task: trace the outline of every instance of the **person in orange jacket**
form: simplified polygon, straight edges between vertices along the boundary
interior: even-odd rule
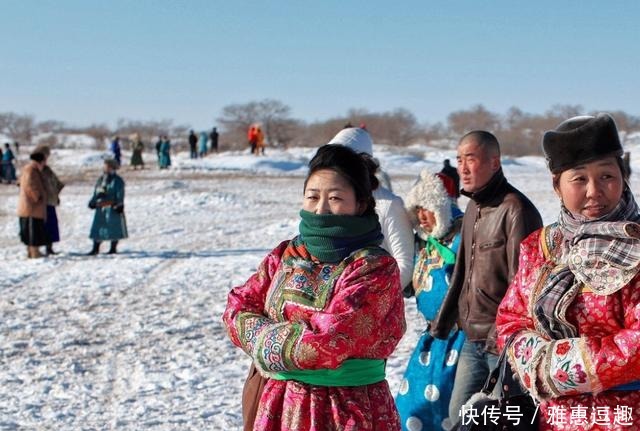
[[[248,135],[247,136],[249,144],[251,148],[251,154],[252,154],[256,153],[257,147],[257,141],[258,137],[257,132],[257,128],[255,125],[251,125],[248,131]]]
[[[265,144],[264,135],[260,127],[256,125],[256,150],[255,154],[257,155],[262,154],[264,155],[265,148]]]

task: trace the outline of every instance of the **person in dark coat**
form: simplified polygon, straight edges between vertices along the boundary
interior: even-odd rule
[[[120,141],[119,137],[117,136],[116,136],[111,143],[111,147],[110,148],[114,158],[118,165],[119,167],[121,164],[121,149],[119,141]]]
[[[93,195],[89,203],[89,208],[95,210],[93,222],[90,233],[90,237],[93,241],[93,249],[87,254],[92,255],[97,255],[102,241],[111,241],[111,247],[108,253],[113,254],[117,253],[117,249],[118,241],[128,237],[124,208],[125,183],[123,179],[115,173],[118,166],[117,162],[113,159],[107,159],[104,163],[104,168],[103,173],[97,181],[95,186]]]
[[[209,135],[209,138],[211,142],[211,152],[218,152],[218,141],[219,135],[216,127],[213,127],[213,128]]]
[[[2,156],[2,164],[3,168],[2,170],[3,178],[6,182],[10,184],[17,180],[15,168],[14,163],[15,157],[10,147],[9,143],[5,143],[5,150]]]
[[[142,156],[144,149],[144,145],[138,133],[135,133],[133,137],[132,144],[132,154],[130,163],[134,170],[137,170],[138,165],[144,170],[144,162]]]
[[[460,197],[460,178],[456,168],[452,167],[449,159],[445,159],[443,163],[443,167],[440,172],[453,180],[455,187],[455,193],[454,200]]]
[[[156,141],[155,146],[157,158],[157,162],[159,167],[161,167],[161,149],[162,143],[163,141],[162,136],[158,136],[158,140]]]
[[[198,155],[196,147],[198,140],[198,139],[193,130],[190,130],[189,137],[188,135],[188,140],[190,151],[190,157],[191,159],[195,159],[199,156]]]
[[[48,162],[51,152],[50,147],[46,145],[40,145],[33,151],[36,153],[41,153],[45,155],[45,165],[42,171],[42,176],[47,195],[47,202],[45,228],[47,233],[46,256],[58,254],[52,247],[54,242],[59,242],[60,238],[59,227],[56,208],[60,203],[59,195],[65,184],[61,181],[48,164]]]

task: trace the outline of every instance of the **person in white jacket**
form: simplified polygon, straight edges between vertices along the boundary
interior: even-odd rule
[[[381,185],[373,193],[376,203],[376,209],[382,229],[384,240],[381,246],[395,258],[399,266],[402,286],[403,288],[411,283],[412,279],[414,254],[414,236],[413,229],[402,199],[387,188],[381,180]],[[365,129],[357,127],[348,127],[341,130],[328,144],[339,144],[349,147],[357,152],[366,153],[373,158],[373,143],[370,135]]]

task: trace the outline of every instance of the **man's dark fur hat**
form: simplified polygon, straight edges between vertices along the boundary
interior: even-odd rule
[[[594,116],[582,116],[570,118],[558,125],[556,129],[545,133],[543,139],[543,150],[551,173],[559,173],[582,164],[606,157],[613,156],[621,157],[623,152],[616,125],[612,117],[606,113],[601,113]]]

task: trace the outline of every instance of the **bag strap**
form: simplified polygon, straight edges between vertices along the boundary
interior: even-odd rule
[[[515,338],[518,333],[516,332],[509,336],[502,351],[501,352],[495,367],[490,373],[481,391],[487,395],[489,395],[492,393],[498,381],[503,379],[506,374],[506,366],[508,361],[506,359],[506,353],[511,343]],[[505,394],[504,393],[504,388],[501,383],[501,395]]]

